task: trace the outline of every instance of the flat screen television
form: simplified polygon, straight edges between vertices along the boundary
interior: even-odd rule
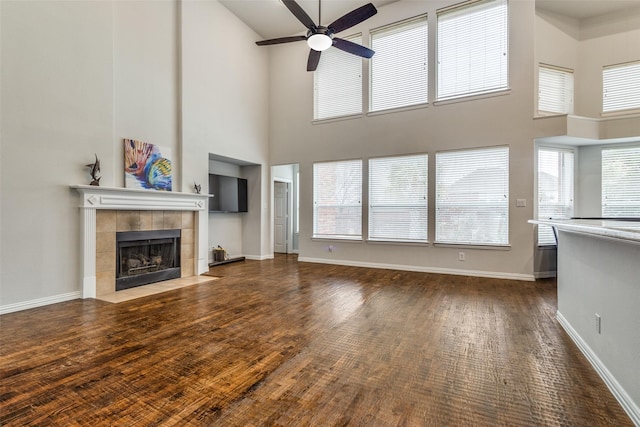
[[[209,174],[209,194],[214,195],[209,200],[209,212],[216,212],[235,213],[242,212],[248,212],[247,179],[214,174]]]

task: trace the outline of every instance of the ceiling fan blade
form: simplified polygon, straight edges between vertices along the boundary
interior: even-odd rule
[[[294,36],[278,38],[265,40],[261,41],[257,41],[256,44],[259,46],[278,44],[285,43],[300,41],[306,40],[306,36],[301,35],[299,36]]]
[[[293,0],[281,0],[282,2],[290,11],[303,25],[309,29],[315,29],[316,25],[313,21],[303,9]]]
[[[374,51],[366,47],[352,42],[347,40],[338,38],[333,38],[333,46],[339,49],[352,54],[365,58],[370,58],[374,55]]]
[[[307,71],[315,71],[317,68],[321,55],[321,51],[317,51],[312,49],[310,49],[307,66]]]
[[[358,24],[371,17],[377,13],[377,10],[373,4],[369,3],[354,10],[346,14],[329,25],[327,26],[335,33],[345,30]]]

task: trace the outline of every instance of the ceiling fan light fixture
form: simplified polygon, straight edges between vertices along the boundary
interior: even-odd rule
[[[333,42],[332,38],[328,34],[317,33],[319,34],[314,34],[308,37],[307,42],[308,46],[312,49],[318,51],[323,51],[327,49],[332,46]]]

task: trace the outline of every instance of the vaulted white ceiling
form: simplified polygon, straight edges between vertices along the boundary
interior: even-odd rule
[[[218,0],[222,4],[264,39],[283,37],[293,35],[304,34],[305,28],[289,11],[279,0]],[[640,8],[640,0],[535,0],[537,8],[577,19],[585,19],[614,12],[635,8]],[[377,8],[396,1],[416,1],[414,0],[322,0],[322,24],[326,25],[348,12],[371,1]],[[297,0],[298,3],[314,21],[318,22],[318,0]]]
[[[268,39],[300,34],[304,34],[306,29],[279,0],[219,0],[224,6],[237,16],[264,39]],[[327,25],[350,11],[370,2],[379,7],[398,0],[322,0],[322,8],[321,13],[322,25]],[[319,6],[318,0],[295,0],[318,25]]]

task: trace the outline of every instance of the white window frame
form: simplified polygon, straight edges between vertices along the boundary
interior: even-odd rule
[[[437,88],[437,101],[441,101],[494,93],[509,90],[509,9],[507,0],[482,0],[469,2],[437,11]],[[492,33],[487,30],[500,31],[500,34]],[[483,35],[480,34],[480,28],[484,29]],[[470,32],[477,29],[477,33]]]
[[[436,228],[435,243],[440,244],[505,247],[509,246],[509,146],[494,146],[441,152],[436,152]],[[488,165],[493,166],[488,174],[484,167]]]
[[[574,71],[571,69],[540,63],[538,69],[538,113],[541,115],[564,114],[573,114],[574,102]]]
[[[362,240],[362,186],[363,160],[344,160],[324,162],[317,162],[313,164],[313,238],[324,239]],[[333,172],[333,179],[325,179]],[[335,222],[333,227],[324,222]],[[334,213],[330,214],[333,208]]]
[[[640,113],[640,61],[634,61],[621,64],[610,65],[603,67],[602,78],[602,104],[602,116],[635,114]]]
[[[640,217],[640,143],[628,145],[602,148],[602,217]],[[607,167],[606,162],[617,162],[629,162],[632,166],[625,172],[623,169]]]
[[[424,105],[428,103],[428,28],[427,15],[423,14],[412,18],[374,29],[370,31],[371,48],[376,52],[369,62],[369,112],[376,112],[412,106]]]
[[[369,159],[369,179],[368,240],[375,241],[428,243],[428,154],[421,154],[373,158]]]
[[[314,121],[320,121],[355,116],[363,114],[362,66],[362,58],[333,47],[322,52],[318,66],[314,74]],[[362,45],[362,34],[354,35],[342,38]]]
[[[575,188],[577,157],[577,150],[572,147],[540,145],[537,147],[536,160],[536,180],[537,192],[536,215],[537,219],[566,219],[572,217],[575,211]],[[545,195],[543,191],[547,185],[541,178],[542,168],[549,168],[554,165],[541,165],[541,152],[547,152],[558,153],[559,157],[554,171],[549,170],[549,174],[553,176],[557,175],[558,180],[553,190],[557,193],[557,203],[545,202]],[[543,225],[538,225],[537,230],[537,238],[538,246],[551,246],[556,244],[555,238],[551,227]],[[565,212],[564,216],[561,212]]]

